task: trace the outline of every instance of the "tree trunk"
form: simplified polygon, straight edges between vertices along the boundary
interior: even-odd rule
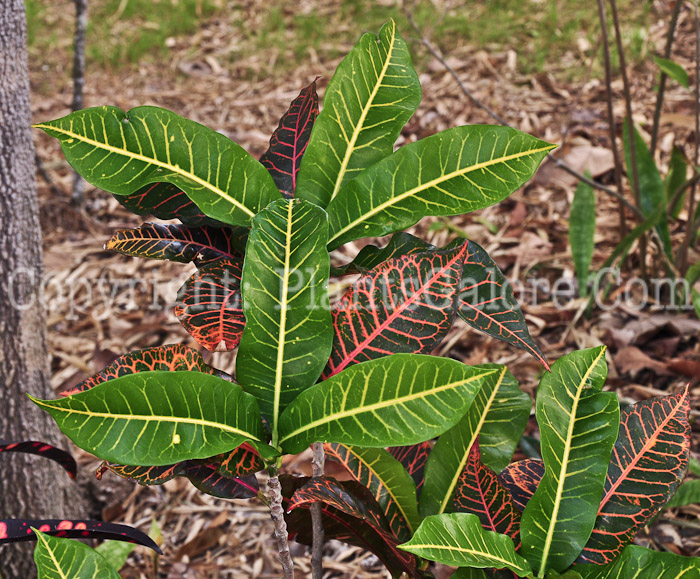
[[[40,297],[43,270],[41,240],[36,193],[34,152],[30,125],[29,88],[26,43],[26,22],[23,0],[2,0],[0,11],[0,437],[9,440],[44,440],[66,448],[66,441],[60,439],[58,430],[49,415],[41,411],[26,398],[26,392],[42,398],[54,398],[49,382],[44,313]],[[80,518],[86,515],[78,488],[54,462],[34,456],[8,453],[0,457],[0,518]],[[9,579],[35,577],[36,573],[31,555],[31,544],[10,544],[0,548],[0,576]]]

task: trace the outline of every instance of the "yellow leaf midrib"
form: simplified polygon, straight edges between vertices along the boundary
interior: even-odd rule
[[[42,124],[37,124],[32,126],[36,128],[58,132],[68,137],[73,138],[97,148],[101,149],[136,160],[154,165],[180,175],[195,182],[229,202],[245,213],[250,217],[254,217],[254,212],[221,189],[191,172],[185,170],[178,166],[123,149],[104,143],[95,140],[71,131],[50,125]]]
[[[334,235],[329,240],[329,244],[369,218],[392,206],[406,198],[438,185],[446,181],[499,163],[503,163],[539,153],[548,151],[555,147],[555,145],[548,145],[548,146],[516,153],[496,158],[472,165],[468,167],[447,173],[437,178],[412,188],[401,194],[393,197],[375,207],[350,223]]]

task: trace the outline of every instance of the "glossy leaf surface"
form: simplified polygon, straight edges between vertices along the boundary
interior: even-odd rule
[[[70,478],[75,479],[77,472],[77,466],[75,460],[70,453],[54,446],[40,441],[6,441],[0,438],[0,453],[7,452],[18,452],[28,454],[32,454],[49,459],[59,464],[68,474]]]
[[[520,513],[513,502],[508,491],[500,482],[497,474],[481,463],[478,440],[471,449],[467,463],[461,473],[454,493],[451,511],[455,512],[470,513],[477,515],[484,529],[509,536],[513,541],[517,550],[519,542]]]
[[[332,272],[333,275],[342,275],[354,273],[365,273],[369,270],[375,268],[389,259],[396,258],[414,253],[427,251],[436,247],[406,232],[400,232],[393,235],[387,244],[382,248],[372,245],[366,245],[360,250],[352,262],[336,268]]]
[[[598,517],[592,534],[578,561],[601,564],[611,562],[633,538],[636,533],[661,509],[677,489],[687,470],[690,444],[690,425],[687,417],[690,410],[688,391],[684,390],[672,396],[654,398],[625,407],[621,412],[621,422],[618,437],[614,447],[605,485],[605,490],[598,509]]]
[[[391,259],[371,270],[357,280],[333,309],[334,338],[330,358],[323,377],[332,376],[353,364],[398,353],[430,353],[447,334],[453,323],[455,301],[462,270],[462,263],[466,246],[453,249],[423,252]]]
[[[605,346],[574,352],[560,358],[542,379],[537,391],[536,414],[542,441],[541,450],[546,469],[538,488],[524,510],[521,523],[522,553],[542,577],[548,569],[560,572],[566,569],[578,556],[589,537],[595,523],[596,511],[602,497],[606,474],[619,423],[619,404],[615,393],[602,391],[606,376]]]
[[[21,519],[2,519],[0,523],[0,544],[5,543],[24,542],[36,540],[36,536],[31,529],[35,528],[43,533],[64,538],[93,538],[123,541],[145,546],[161,554],[160,549],[150,537],[137,529],[129,526],[92,520],[42,519],[37,520]]]
[[[343,186],[328,207],[331,249],[360,237],[381,236],[407,228],[426,216],[453,215],[466,213],[492,205],[504,199],[530,178],[543,158],[554,146],[515,130],[504,127],[472,125],[450,129],[403,147],[390,156],[374,164]]]
[[[496,264],[484,249],[476,243],[469,240],[464,260],[464,267],[458,301],[458,314],[468,324],[478,330],[528,352],[549,370],[549,365],[541,351],[530,335],[522,311],[513,294],[512,287]]]
[[[185,282],[178,292],[175,308],[175,315],[188,333],[193,337],[198,344],[210,351],[230,351],[237,347],[243,334],[245,323],[241,292],[241,276],[242,264],[240,260],[221,259],[198,270]]]
[[[416,110],[421,98],[421,87],[406,44],[397,31],[395,23],[391,21],[383,26],[379,35],[365,34],[360,41],[339,65],[324,95],[323,108],[316,122],[299,176],[297,196],[324,207],[337,195],[342,185],[355,177],[360,171],[392,153],[393,146],[403,126]]]
[[[114,107],[105,106],[80,110],[58,120],[34,125],[60,141],[66,159],[86,180],[95,186],[119,195],[128,195],[151,183],[168,182],[182,189],[206,215],[224,223],[246,227],[256,213],[280,195],[272,179],[264,167],[237,144],[215,131],[164,109],[147,106],[135,108],[127,112]]]
[[[380,448],[353,447],[340,444],[327,444],[325,447],[326,457],[342,464],[357,482],[369,489],[380,507],[394,535],[400,540],[408,540],[420,523],[417,507],[415,484],[413,480],[400,463],[385,450]]]
[[[61,393],[63,397],[87,390],[102,383],[112,379],[140,372],[163,371],[185,371],[200,372],[213,375],[216,371],[206,364],[198,351],[181,344],[170,344],[133,351],[120,357],[95,375],[85,380],[72,389]]]
[[[531,408],[530,397],[520,390],[517,381],[504,366],[486,365],[480,368],[496,370],[493,374],[484,379],[483,384],[466,414],[455,427],[446,432],[438,439],[427,461],[425,482],[420,499],[420,509],[423,516],[451,511],[453,496],[458,486],[461,475],[468,463],[471,450],[478,439],[481,447],[481,460],[488,466],[498,471],[507,466],[527,423]]]
[[[184,225],[152,223],[146,223],[137,228],[117,231],[105,245],[105,249],[119,252],[127,255],[185,263],[194,262],[199,267],[222,258],[231,259],[242,259],[242,255],[236,249],[233,242],[233,233],[230,229],[209,227],[191,228]]]
[[[237,357],[236,377],[247,391],[258,398],[262,412],[271,420],[273,433],[277,432],[279,414],[301,391],[315,383],[325,366],[331,346],[332,326],[327,289],[330,264],[327,249],[327,222],[325,212],[307,201],[283,200],[272,204],[254,218],[243,270],[243,292],[246,323]]]
[[[34,559],[38,572],[37,579],[98,579],[102,578],[119,579],[119,575],[115,569],[111,567],[104,557],[86,545],[69,539],[63,539],[35,531],[37,538],[37,545],[34,552]]]
[[[310,388],[297,397],[280,417],[280,432],[283,449],[292,454],[299,452],[314,441],[335,442],[358,446],[379,447],[390,445],[408,445],[427,440],[442,433],[456,423],[467,410],[485,377],[494,371],[468,367],[454,360],[414,354],[398,354],[349,367],[342,372]]]
[[[509,569],[521,577],[532,577],[532,571],[526,560],[515,552],[513,541],[509,537],[483,529],[476,514],[454,513],[429,516],[423,522],[411,540],[400,547],[421,557],[453,566],[488,568]]]
[[[133,465],[167,465],[189,459],[205,458],[230,450],[249,440],[260,441],[264,435],[257,402],[237,385],[214,376],[190,372],[142,372],[110,380],[89,390],[58,400],[32,400],[54,417],[60,429],[80,447],[107,461]]]
[[[499,475],[502,484],[508,489],[515,504],[522,512],[536,489],[544,475],[545,469],[544,463],[540,460],[534,459],[527,459],[521,461],[515,462],[507,466]]]
[[[318,96],[316,90],[316,80],[300,91],[299,96],[294,99],[272,136],[267,151],[261,156],[260,161],[267,169],[281,193],[288,198],[293,197],[296,185],[297,175],[301,165],[302,157],[307,146],[312,129],[319,111],[318,104]]]
[[[700,575],[700,558],[682,557],[673,553],[653,551],[636,545],[630,545],[625,548],[620,557],[611,563],[603,565],[586,564],[576,566],[575,569],[583,579],[626,579],[630,578],[677,579],[698,579]]]

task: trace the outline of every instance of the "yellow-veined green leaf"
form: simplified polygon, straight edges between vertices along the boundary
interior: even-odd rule
[[[201,373],[181,372],[142,372],[109,380],[90,389],[58,400],[39,400],[29,396],[40,407],[52,415],[62,432],[80,447],[104,460],[121,464],[155,466],[172,464],[188,459],[207,458],[232,449],[246,441],[261,442],[263,435],[262,423],[257,403],[253,396],[243,392],[240,386],[215,376]]]
[[[34,558],[38,572],[37,579],[119,579],[118,573],[107,561],[103,556],[86,545],[74,540],[52,536],[33,529],[37,537],[37,545],[34,551]]]
[[[104,106],[80,110],[60,119],[34,125],[60,141],[67,160],[89,183],[115,194],[130,195],[149,183],[168,182],[182,189],[206,215],[227,224],[247,226],[254,215],[272,201],[281,197],[272,178],[264,167],[241,147],[220,133],[164,109],[148,106],[138,107],[126,112],[114,107]]]

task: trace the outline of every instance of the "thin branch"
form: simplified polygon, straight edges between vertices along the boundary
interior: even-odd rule
[[[82,109],[84,105],[83,95],[85,80],[85,52],[87,21],[87,0],[74,0],[76,11],[76,20],[74,40],[73,81],[73,96],[72,109],[74,112]],[[83,202],[83,194],[84,182],[81,176],[75,171],[73,171],[73,179],[72,202],[76,205],[81,205]]]
[[[49,187],[52,194],[56,196],[63,196],[63,192],[58,186],[52,178],[46,169],[41,158],[38,153],[35,153],[35,162],[38,175],[46,182]]]
[[[617,191],[622,198],[623,195],[622,172],[622,164],[617,147],[616,127],[613,108],[612,79],[612,71],[610,51],[607,29],[604,0],[597,0],[603,47],[605,74],[606,96],[610,144],[613,155],[614,167],[614,175]],[[618,198],[619,221],[621,233],[620,239],[625,238],[627,231],[626,220],[622,201]]]
[[[663,105],[667,76],[665,72],[661,72],[652,125],[650,151],[653,159],[656,150],[661,113]],[[664,58],[669,59],[671,55],[672,47],[676,28],[683,0],[676,0],[669,25],[664,53]]]
[[[287,526],[284,517],[284,511],[282,505],[281,485],[278,476],[270,476],[268,483],[268,494],[270,502],[270,512],[271,518],[274,523],[274,533],[278,546],[279,558],[283,568],[285,579],[294,579],[294,570],[291,555],[289,548]]]
[[[700,19],[698,5],[698,0],[695,0],[695,9],[694,14],[695,18],[696,48],[695,73],[695,140],[694,167],[698,167],[698,162],[700,158]],[[696,234],[694,219],[697,185],[697,181],[691,186],[688,214],[688,226],[685,233],[685,237],[680,252],[679,269],[684,276],[687,271],[688,265],[688,254],[690,245]]]
[[[417,25],[408,6],[404,2],[404,9],[407,19],[422,43],[427,49],[441,64],[453,78],[465,96],[471,100],[475,106],[482,109],[499,124],[513,128],[504,118],[480,100],[466,87],[457,73],[434,46],[425,36]],[[615,198],[636,214],[642,221],[644,217],[640,210],[621,196],[614,190],[594,180],[588,178],[574,169],[563,160],[550,153],[546,157],[560,168],[581,181]]]
[[[323,579],[323,560],[324,532],[322,516],[322,502],[315,502],[311,508],[312,530],[312,553],[311,557],[312,579]],[[325,455],[323,443],[317,442],[312,445],[313,452],[312,465],[312,477],[323,477],[325,464]]]

